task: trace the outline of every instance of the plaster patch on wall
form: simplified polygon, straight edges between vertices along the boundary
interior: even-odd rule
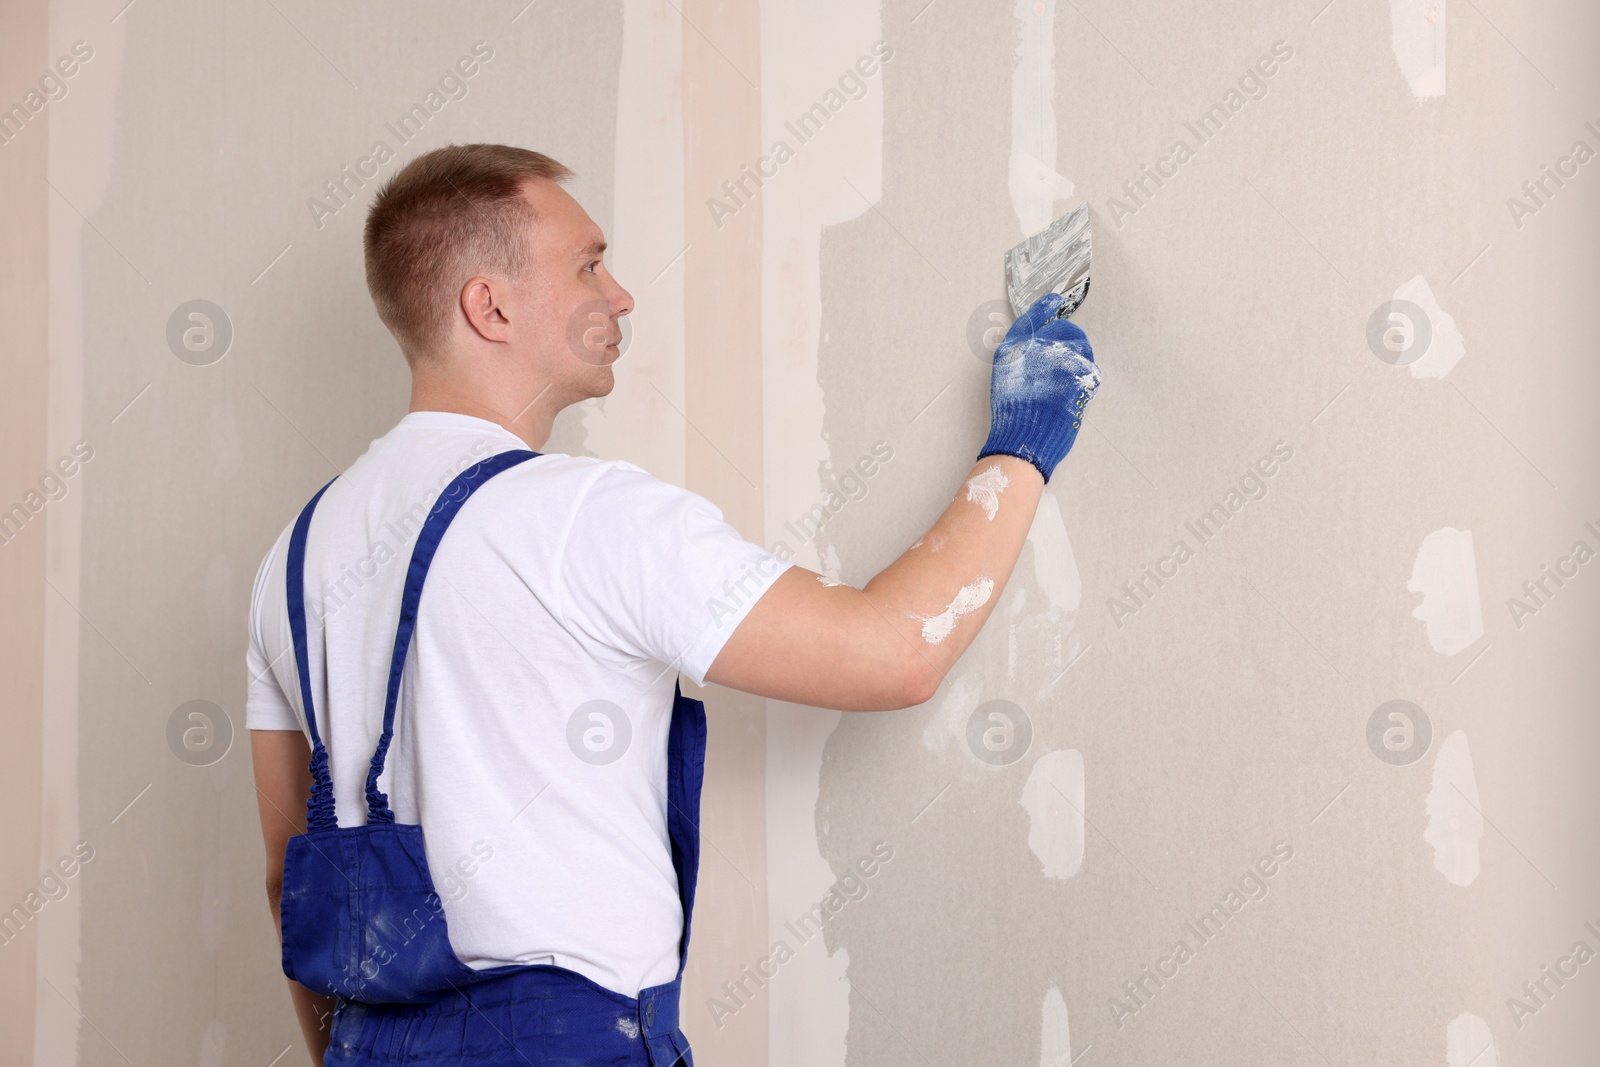
[[[998,464],[987,468],[967,481],[966,486],[966,501],[979,504],[988,520],[992,521],[998,512],[1001,493],[1009,486],[1010,481]]]
[[[1490,1027],[1486,1021],[1471,1013],[1461,1013],[1447,1025],[1446,1063],[1450,1067],[1499,1067],[1498,1050],[1494,1043]]]
[[[1055,83],[1053,30],[1056,0],[1017,0],[1014,11],[1019,26],[1018,61],[1012,79],[1012,147],[1008,175],[1008,188],[1023,235],[1033,234],[1052,222],[1054,202],[1072,196],[1075,184],[1056,171],[1057,147],[1057,123],[1053,103]]]
[[[1034,550],[1035,579],[1053,605],[1062,611],[1075,612],[1081,603],[1082,583],[1059,504],[1053,493],[1046,489],[1040,500],[1036,514],[1026,539]]]
[[[940,644],[950,635],[961,618],[985,605],[993,594],[994,580],[987,576],[980,576],[960,589],[950,603],[938,614],[929,616],[911,615],[922,621],[921,635],[925,643]]]
[[[1426,801],[1427,824],[1423,839],[1434,849],[1434,866],[1452,885],[1467,886],[1475,880],[1480,870],[1479,842],[1483,834],[1484,821],[1467,738],[1463,731],[1458,730],[1449,735],[1441,746],[1434,765],[1431,788]]]
[[[1042,1006],[1041,1033],[1039,1067],[1064,1067],[1071,1062],[1070,1030],[1068,1011],[1058,987],[1052,985],[1046,992]]]
[[[1394,295],[1394,301],[1409,301],[1420,307],[1428,317],[1431,336],[1426,351],[1408,366],[1414,378],[1442,378],[1451,371],[1465,354],[1463,337],[1452,316],[1445,312],[1435,297],[1425,277],[1419,275],[1397,288]]]
[[[208,1024],[202,1038],[198,1061],[199,1067],[223,1067],[225,1062],[226,1026],[221,1019],[212,1019]]]
[[[1391,44],[1400,69],[1417,100],[1444,97],[1446,89],[1446,0],[1390,0],[1392,27]]]
[[[1035,583],[1047,601],[1046,607],[1022,615],[1009,624],[1012,676],[1021,665],[1020,648],[1038,673],[1038,685],[1034,693],[1035,699],[1043,698],[1063,669],[1078,654],[1080,642],[1075,630],[1076,615],[1081,602],[1082,581],[1057,499],[1047,488],[1040,500],[1027,540],[1032,550]]]
[[[943,753],[953,742],[963,741],[968,718],[982,701],[983,681],[981,672],[969,670],[951,674],[942,688],[943,695],[924,729],[922,739],[925,748],[934,753]]]
[[[1084,817],[1085,791],[1083,755],[1079,750],[1068,749],[1049,753],[1036,761],[1023,788],[1021,803],[1031,819],[1027,845],[1041,863],[1044,877],[1064,881],[1080,871],[1084,855]]]
[[[1471,532],[1446,527],[1428,534],[1420,546],[1407,587],[1410,592],[1421,594],[1422,602],[1413,609],[1412,615],[1424,622],[1429,643],[1434,650],[1446,655],[1454,655],[1469,647],[1483,635],[1484,629]]]

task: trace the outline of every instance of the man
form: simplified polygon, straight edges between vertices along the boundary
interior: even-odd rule
[[[926,702],[983,624],[1009,578],[1049,473],[1070,448],[1100,376],[1081,330],[1051,313],[1061,302],[1053,293],[1017,322],[996,354],[991,435],[952,503],[926,535],[859,591],[777,558],[740,537],[709,502],[624,463],[552,454],[527,459],[483,482],[437,547],[408,655],[400,649],[392,751],[377,780],[399,824],[420,824],[450,952],[482,982],[454,982],[409,1005],[325,997],[291,980],[290,991],[311,1052],[326,1063],[536,1063],[568,1055],[575,1062],[693,1064],[675,1018],[698,838],[673,819],[698,805],[698,752],[667,751],[686,713],[674,693],[678,675],[804,705],[855,711],[898,709]],[[305,513],[297,548],[293,525],[265,557],[255,584],[250,623],[248,716],[274,919],[304,906],[298,888],[283,900],[288,839],[305,833],[312,753],[303,694],[311,698],[340,829],[363,825],[363,784],[380,737],[401,599],[419,530],[441,494],[489,457],[541,448],[562,408],[609,393],[629,294],[605,269],[603,233],[561,185],[569,170],[538,152],[470,144],[432,151],[405,166],[375,199],[364,234],[368,285],[413,374],[410,413],[347,469]],[[369,945],[353,968],[369,979],[417,932],[410,921]],[[286,587],[303,572],[303,647],[297,651]]]

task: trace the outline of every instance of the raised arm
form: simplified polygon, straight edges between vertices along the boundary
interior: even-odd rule
[[[707,680],[736,689],[801,704],[855,711],[888,710],[926,702],[987,620],[1015,566],[1049,475],[1074,444],[1084,407],[1097,391],[1100,378],[1088,340],[1074,323],[1053,317],[1062,299],[1052,292],[1017,320],[996,352],[991,388],[992,422],[988,440],[946,510],[924,536],[861,589],[829,584],[814,572],[795,566],[780,577],[747,614],[712,664]]]

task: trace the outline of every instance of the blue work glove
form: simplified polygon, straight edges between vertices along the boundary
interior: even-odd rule
[[[1032,463],[1048,481],[1055,467],[1069,452],[1077,436],[1084,408],[1097,391],[1102,378],[1086,334],[1070,320],[1053,316],[1064,300],[1060,294],[1051,292],[1039,299],[1024,315],[1015,321],[996,350],[991,385],[992,422],[989,436],[977,458],[1008,454]]]

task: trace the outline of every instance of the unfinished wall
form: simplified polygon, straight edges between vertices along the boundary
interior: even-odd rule
[[[1302,5],[824,0],[380,5],[34,2],[8,13],[6,108],[66,55],[79,61],[0,153],[17,250],[49,248],[47,269],[9,263],[7,299],[49,283],[9,335],[4,507],[70,466],[0,553],[13,667],[2,905],[40,903],[0,953],[4,1064],[291,1063],[302,1055],[267,915],[243,720],[245,613],[254,566],[295,507],[404,413],[405,368],[366,300],[359,225],[376,183],[416,153],[451,141],[498,140],[542,149],[579,172],[572,189],[613,240],[612,268],[639,301],[614,395],[564,415],[550,448],[628,459],[714,499],[746,535],[859,585],[911,543],[948,502],[987,430],[988,353],[1003,325],[1003,250],[1081,201],[1095,216],[1094,288],[1081,313],[1106,379],[988,628],[925,708],[849,717],[714,690],[703,882],[683,1018],[702,1065],[1281,1063],[1581,1064],[1600,999],[1594,775],[1600,500],[1594,418],[1600,107],[1593,8],[1335,0]],[[403,140],[392,123],[434,91],[426,125]],[[440,81],[477,48],[474,76]]]

